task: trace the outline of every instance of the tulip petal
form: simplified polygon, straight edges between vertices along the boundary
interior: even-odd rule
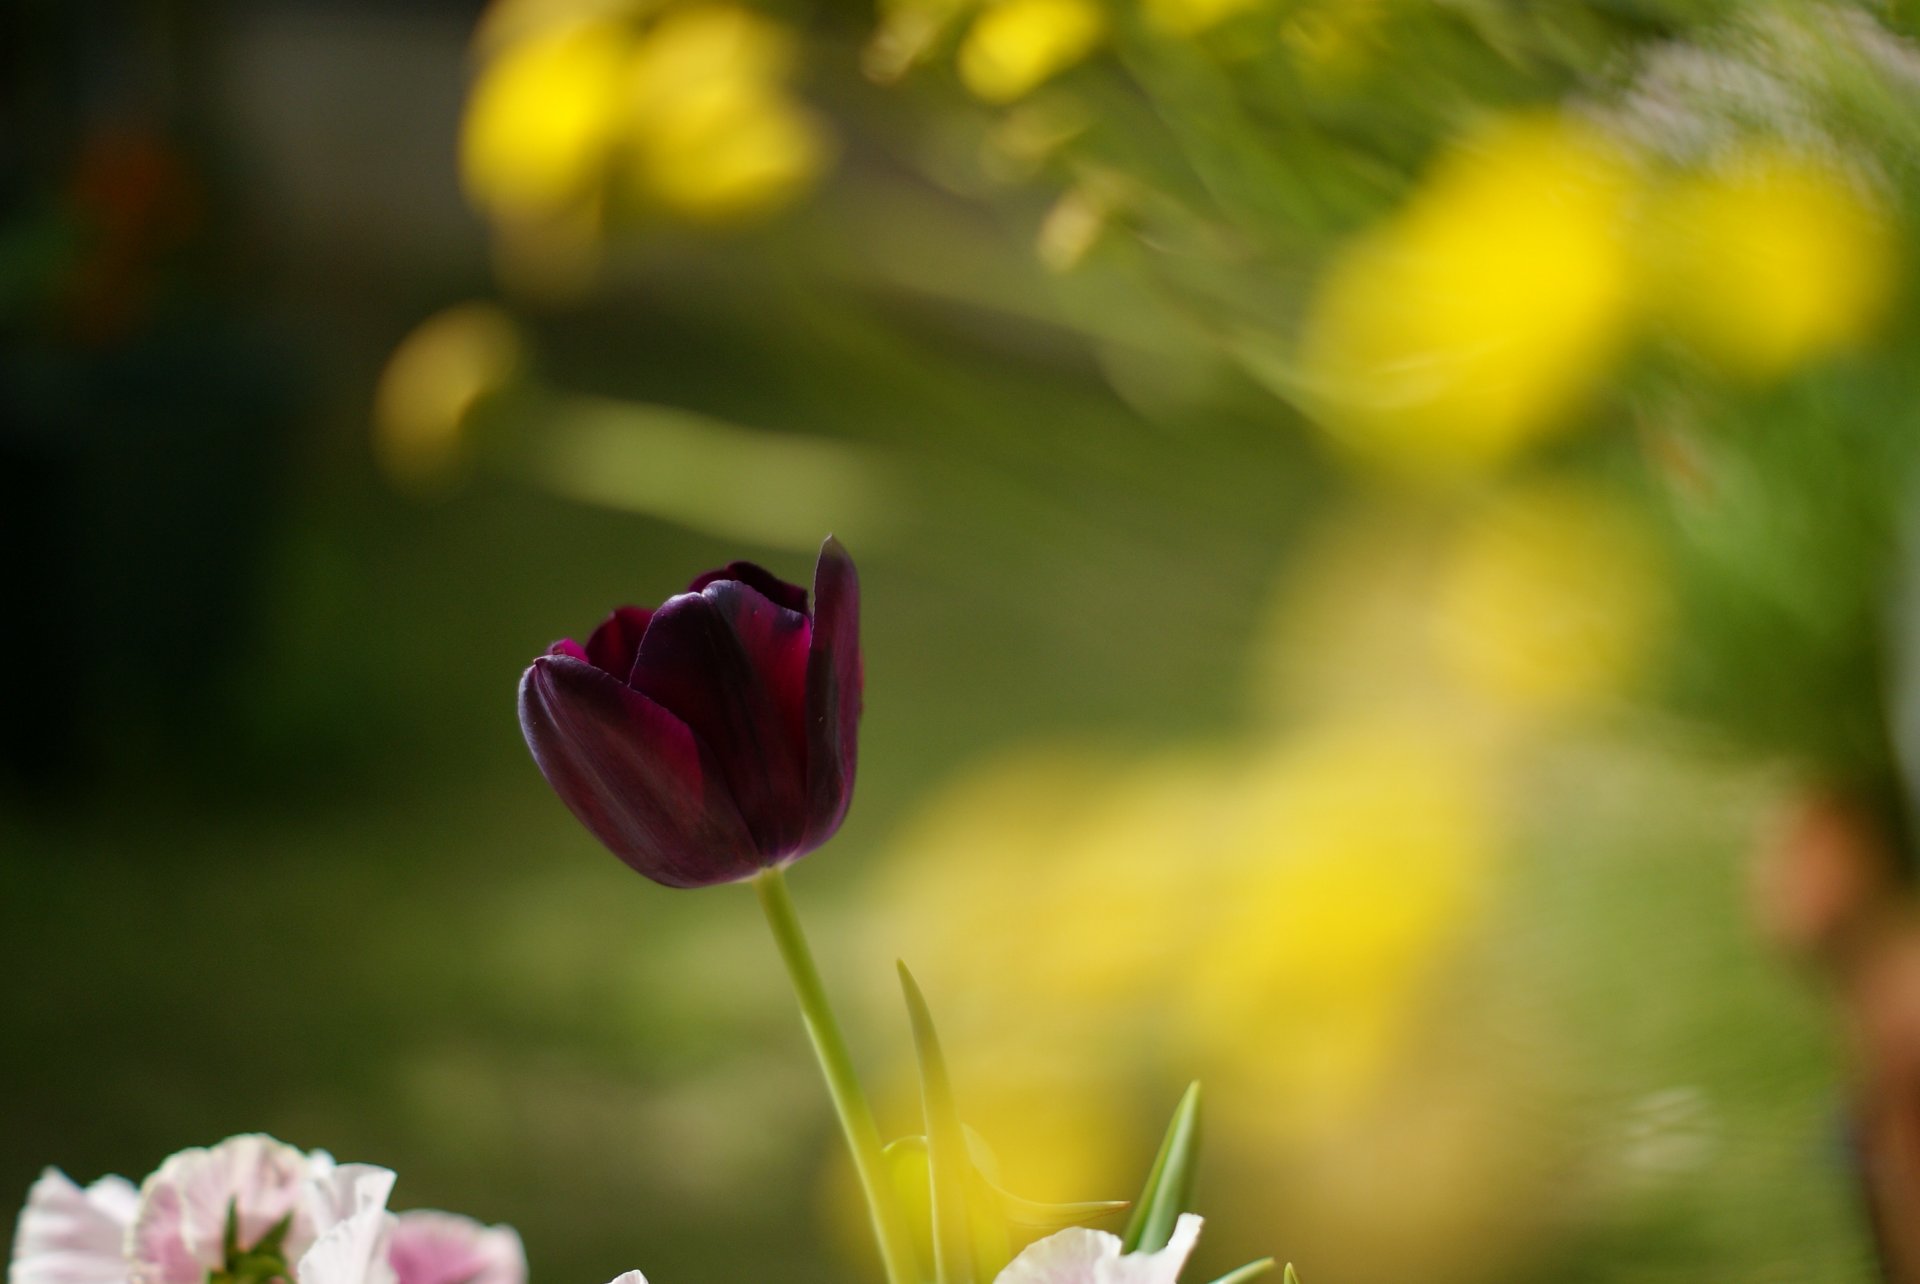
[[[746,584],[779,607],[804,614],[807,609],[807,591],[802,587],[786,582],[757,564],[749,561],[734,561],[719,569],[707,572],[699,576],[690,584],[688,592],[699,593],[717,581],[731,580]]]
[[[671,887],[701,886],[749,877],[759,869],[758,853],[710,750],[679,716],[588,663],[565,655],[538,658],[523,676],[518,704],[523,732],[538,766],[573,814],[611,850],[640,873]]]
[[[809,623],[804,615],[778,605],[743,581],[724,579],[711,582],[701,592],[678,595],[659,608],[642,642],[629,684],[681,719],[709,749],[767,866],[799,853],[806,830],[805,708]]]
[[[859,639],[859,582],[853,561],[838,540],[830,536],[823,543],[815,569],[814,588],[815,613],[807,663],[806,696],[808,822],[806,848],[816,847],[837,832],[850,804],[857,759],[857,734],[863,699],[863,662]]]
[[[586,658],[594,665],[623,682],[627,681],[641,642],[653,614],[650,608],[623,606],[615,609],[591,634],[584,649]]]

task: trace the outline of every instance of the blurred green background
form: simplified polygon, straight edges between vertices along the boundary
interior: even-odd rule
[[[891,1134],[917,1131],[892,959],[912,962],[942,1019],[962,1102],[1022,1193],[1065,1200],[1130,1195],[1186,1080],[1209,1086],[1200,1278],[1270,1252],[1315,1281],[1866,1281],[1876,1270],[1846,1125],[1845,1021],[1778,949],[1804,889],[1754,888],[1754,857],[1810,788],[1858,789],[1899,829],[1912,309],[1906,207],[1920,62],[1894,14],[1869,6],[1280,4],[799,6],[458,4],[16,5],[3,50],[0,447],[9,672],[0,897],[0,1188],[23,1192],[41,1166],[140,1177],[171,1151],[249,1129],[398,1169],[397,1207],[443,1206],[520,1229],[537,1278],[840,1281],[871,1273],[829,1111],[749,894],[672,892],[637,879],[573,824],[529,762],[511,708],[520,669],[549,643],[739,556],[800,582],[830,528],[860,563],[868,694],[856,804],[841,835],[792,878]]]

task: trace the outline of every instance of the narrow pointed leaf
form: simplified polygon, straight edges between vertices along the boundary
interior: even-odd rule
[[[1212,1284],[1243,1284],[1273,1270],[1277,1264],[1273,1258],[1264,1258],[1245,1265],[1215,1280]],[[1297,1280],[1292,1274],[1290,1265],[1286,1279],[1298,1284]]]
[[[1284,1268],[1283,1284],[1301,1284],[1293,1264],[1289,1261]]]
[[[1008,1221],[1028,1229],[1052,1231],[1099,1220],[1130,1208],[1129,1201],[1088,1201],[1064,1203],[1043,1203],[1025,1199],[997,1187],[992,1189],[1000,1201]]]
[[[1199,1138],[1200,1084],[1196,1081],[1189,1086],[1175,1109],[1159,1151],[1122,1238],[1124,1252],[1157,1251],[1167,1244],[1177,1219],[1191,1201]]]
[[[937,1284],[977,1284],[967,1199],[972,1167],[966,1136],[954,1101],[950,1077],[926,1001],[903,961],[898,968],[919,1062],[932,1188],[934,1261]]]

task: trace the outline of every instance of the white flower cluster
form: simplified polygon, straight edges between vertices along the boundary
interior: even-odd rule
[[[8,1284],[298,1284],[526,1284],[526,1264],[520,1237],[508,1226],[489,1227],[459,1215],[430,1211],[389,1212],[386,1204],[396,1176],[388,1169],[362,1164],[338,1164],[324,1151],[306,1153],[262,1135],[245,1135],[173,1155],[137,1189],[122,1177],[107,1176],[84,1188],[51,1167],[34,1183],[18,1221],[8,1271]]]
[[[391,1212],[386,1205],[396,1177],[389,1169],[363,1164],[338,1164],[324,1151],[305,1153],[263,1135],[242,1135],[209,1148],[185,1150],[167,1159],[139,1188],[113,1175],[82,1188],[57,1169],[48,1168],[32,1188],[16,1229],[6,1284],[407,1284],[526,1284],[527,1270],[521,1240],[509,1226],[488,1227],[460,1215],[431,1211]],[[1124,1255],[1119,1238],[1076,1227],[1029,1245],[998,1277],[996,1284],[1175,1284],[1199,1235],[1200,1217],[1182,1215],[1166,1248]],[[639,1271],[629,1271],[610,1284],[648,1284]]]

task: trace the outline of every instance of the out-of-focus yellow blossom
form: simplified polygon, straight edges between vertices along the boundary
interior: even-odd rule
[[[976,96],[989,103],[1007,103],[1021,98],[1052,77],[1083,60],[1106,35],[1106,15],[1097,0],[996,0],[974,20],[957,53],[957,70],[964,85]]]
[[[646,33],[628,67],[629,108],[636,124],[631,137],[634,181],[643,196],[680,215],[700,221],[724,221],[760,214],[789,202],[817,176],[829,156],[824,128],[783,88],[796,56],[792,34],[773,22],[736,5],[712,3],[668,11]]]
[[[1635,676],[1652,647],[1664,611],[1660,569],[1652,538],[1624,506],[1576,483],[1543,481],[1495,498],[1474,514],[1446,552],[1437,574],[1433,638],[1442,660],[1470,686],[1500,704],[1524,711],[1548,714],[1572,710],[1619,692]]]
[[[1330,269],[1310,310],[1302,352],[1305,382],[1324,426],[1357,456],[1397,473],[1424,478],[1459,477],[1495,467],[1564,424],[1606,369],[1631,319],[1632,273],[1623,230],[1637,178],[1627,159],[1597,131],[1558,114],[1503,119],[1443,159],[1401,213],[1349,245]]]
[[[1446,678],[1434,657],[1430,629],[1434,579],[1445,526],[1441,515],[1375,505],[1340,514],[1304,541],[1298,559],[1276,593],[1255,656],[1254,688],[1262,706],[1279,718],[1341,710],[1359,712],[1431,708],[1445,699]]]
[[[794,39],[784,28],[740,5],[712,2],[673,7],[643,22],[634,14],[557,22],[543,9],[483,24],[481,45],[490,54],[475,83],[465,125],[463,167],[469,192],[515,238],[517,259],[539,265],[541,239],[557,240],[571,263],[582,226],[596,240],[607,212],[617,215],[626,200],[696,222],[722,222],[760,214],[790,201],[824,169],[829,153],[825,128],[786,88],[795,58]]]
[[[811,115],[784,96],[745,82],[716,83],[679,99],[653,119],[651,126],[636,137],[637,176],[645,191],[662,205],[696,221],[718,222],[757,215],[786,204],[807,187],[823,167],[828,151],[824,133]]]
[[[1777,143],[1751,149],[1715,171],[1682,179],[1658,197],[1645,226],[1649,289],[1659,316],[1677,337],[1733,375],[1758,380],[1772,379],[1800,364],[1862,341],[1885,311],[1895,274],[1897,253],[1892,230],[1881,208],[1858,183]]]
[[[1218,917],[1194,942],[1184,1022],[1212,1077],[1263,1102],[1258,1115],[1274,1135],[1334,1126],[1375,1088],[1389,1066],[1412,1004],[1438,958],[1460,939],[1479,906],[1502,838],[1495,779],[1487,760],[1436,727],[1363,722],[1326,726],[1250,772],[1242,794],[1239,827],[1206,877]]]
[[[1492,775],[1486,759],[1424,724],[1366,722],[1333,724],[1249,769],[1211,755],[1161,755],[1130,767],[1069,758],[1019,758],[958,789],[913,835],[872,919],[929,982],[949,1046],[991,1050],[962,1080],[969,1094],[977,1077],[987,1102],[1024,1095],[1040,1110],[1051,1097],[1037,1082],[1112,1082],[1117,1090],[1195,1072],[1260,1102],[1273,1138],[1337,1122],[1372,1092],[1390,1065],[1433,963],[1456,945],[1478,903],[1499,838]],[[1012,1107],[975,1122],[1041,1198],[1100,1198],[1105,1191],[1058,1187],[1005,1136],[1032,1127]],[[1063,1163],[1080,1155],[1062,1141]]]
[[[403,484],[429,485],[446,476],[458,462],[466,418],[480,400],[500,389],[512,378],[523,358],[518,331],[502,310],[487,303],[469,303],[445,310],[419,325],[393,352],[375,390],[373,413],[376,456],[388,473]]]
[[[1077,823],[1069,841],[1027,870],[1024,881],[1029,894],[1046,907],[1047,929],[1023,950],[1029,981],[1028,1004],[1052,1008],[1056,1020],[1072,1023],[1071,1013],[1092,1008],[1139,1014],[1150,1004],[1170,1001],[1187,944],[1204,931],[1209,917],[1206,895],[1195,893],[1196,864],[1223,842],[1223,821],[1232,809],[1232,773],[1224,758],[1168,752],[1136,767],[1112,772]]]
[[[461,169],[470,199],[496,216],[516,220],[541,219],[560,213],[590,193],[603,177],[611,146],[627,123],[623,101],[623,74],[632,39],[623,23],[597,21],[557,25],[507,45],[483,66],[473,86],[462,129]]]

